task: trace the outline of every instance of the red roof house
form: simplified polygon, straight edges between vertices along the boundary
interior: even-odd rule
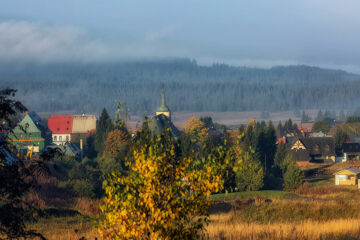
[[[52,134],[70,134],[72,133],[73,117],[71,116],[51,116],[48,121],[48,127],[52,132]]]

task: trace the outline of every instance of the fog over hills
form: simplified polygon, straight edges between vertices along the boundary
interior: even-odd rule
[[[67,110],[73,110],[79,113],[99,113],[104,106],[110,111],[114,111],[116,100],[124,101],[129,105],[131,113],[139,115],[146,113],[152,113],[158,105],[160,100],[160,90],[163,83],[166,91],[167,102],[172,111],[215,111],[219,112],[228,111],[279,111],[301,109],[352,109],[360,107],[359,97],[360,91],[360,75],[352,74],[339,70],[330,70],[307,66],[281,66],[268,69],[240,67],[235,67],[222,64],[216,64],[209,66],[200,66],[195,61],[187,59],[160,59],[154,60],[123,61],[102,63],[78,63],[70,62],[39,64],[41,63],[21,63],[1,62],[0,67],[0,88],[11,87],[19,90],[17,97],[31,110],[45,112],[53,112]]]

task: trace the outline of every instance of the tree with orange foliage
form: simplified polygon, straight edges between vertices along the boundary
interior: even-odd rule
[[[114,129],[116,130],[111,131],[108,135],[104,145],[104,155],[108,157],[115,158],[119,158],[123,153],[127,147],[127,144],[130,138],[130,137],[127,131],[118,129]]]
[[[188,158],[177,154],[177,147],[168,131],[141,145],[134,144],[133,157],[125,162],[130,170],[125,175],[114,171],[104,182],[105,196],[100,207],[105,216],[99,228],[102,237],[106,239],[188,239],[200,239],[204,237],[203,224],[206,220],[207,210],[210,205],[209,195],[222,189],[221,168],[225,165],[216,163],[217,158],[210,155],[205,164],[200,164],[200,160]]]
[[[205,126],[205,123],[193,116],[194,117],[190,118],[185,126],[185,133],[190,135],[192,137],[192,141],[198,143],[203,143],[209,136],[208,130]]]

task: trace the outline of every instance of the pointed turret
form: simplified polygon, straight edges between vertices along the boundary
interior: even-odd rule
[[[166,116],[170,119],[171,119],[171,114],[170,110],[167,106],[165,100],[165,93],[164,88],[162,88],[161,95],[161,104],[159,108],[157,109],[156,114],[157,115],[158,115],[162,114]]]

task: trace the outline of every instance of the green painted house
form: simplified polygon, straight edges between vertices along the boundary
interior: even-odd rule
[[[37,152],[41,152],[45,147],[51,143],[51,132],[47,126],[35,112],[28,112],[24,117],[10,133],[9,132],[8,139],[12,146],[15,146],[18,151],[24,151],[31,150],[36,153]]]

